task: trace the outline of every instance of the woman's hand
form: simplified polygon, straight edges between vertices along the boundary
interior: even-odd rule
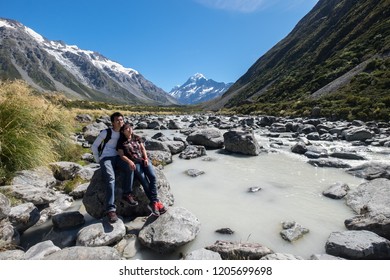
[[[149,161],[147,157],[146,160],[145,158],[143,162],[145,167],[148,166]]]
[[[130,161],[128,162],[130,169],[134,171],[136,168],[136,166],[133,161]]]

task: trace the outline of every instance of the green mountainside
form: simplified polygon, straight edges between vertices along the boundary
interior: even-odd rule
[[[241,113],[257,113],[293,116],[299,116],[310,115],[312,108],[318,106],[321,110],[321,116],[341,118],[351,118],[389,120],[390,96],[390,0],[320,0],[316,5],[296,26],[289,35],[277,44],[253,64],[250,68],[220,99],[208,104],[206,109],[217,110],[226,109]]]

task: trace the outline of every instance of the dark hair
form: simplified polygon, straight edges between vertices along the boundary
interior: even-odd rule
[[[120,131],[122,134],[126,126],[130,126],[133,127],[133,123],[126,122],[120,129]]]
[[[117,112],[113,113],[110,117],[111,123],[113,123],[114,122],[116,117],[122,117],[123,119],[123,115],[119,112]]]

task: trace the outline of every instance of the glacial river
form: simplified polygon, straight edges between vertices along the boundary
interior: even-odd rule
[[[179,250],[182,254],[214,244],[218,240],[224,240],[259,243],[278,253],[289,253],[309,259],[312,254],[324,254],[326,241],[331,232],[347,230],[344,225],[344,220],[352,217],[356,214],[346,205],[344,199],[338,200],[328,198],[322,195],[323,191],[336,182],[347,183],[352,190],[366,180],[347,174],[344,169],[315,167],[307,163],[308,159],[304,156],[295,154],[289,151],[291,144],[288,139],[279,139],[285,144],[276,149],[270,148],[270,138],[261,136],[260,132],[255,132],[260,145],[272,152],[264,152],[257,156],[229,155],[218,150],[207,150],[207,157],[213,159],[205,162],[204,157],[188,160],[182,159],[175,155],[172,163],[165,166],[164,171],[172,190],[175,200],[174,206],[183,207],[193,213],[199,220],[201,224],[201,229],[196,239]],[[311,231],[298,240],[291,243],[283,239],[280,234],[283,221],[294,221]],[[329,146],[341,148],[351,147],[349,143],[337,142],[318,142],[317,145]],[[196,177],[191,177],[185,173],[189,169],[196,169],[206,172]],[[221,234],[214,231],[221,228],[229,228],[235,232],[231,235]],[[380,154],[363,152],[370,159],[381,159]],[[139,258],[161,258],[162,256],[151,254],[146,252]],[[248,192],[249,187],[261,187],[260,192]],[[364,163],[356,160],[347,162],[354,166]],[[166,136],[170,137],[169,132],[163,132]],[[177,252],[170,258],[177,258]]]

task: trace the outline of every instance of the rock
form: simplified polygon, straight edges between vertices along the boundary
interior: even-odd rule
[[[59,193],[57,196],[56,200],[50,203],[49,203],[48,207],[44,208],[40,213],[41,215],[40,220],[37,224],[41,224],[51,217],[57,214],[59,214],[63,212],[71,207],[74,201],[72,197],[66,194]]]
[[[356,230],[350,230],[352,231],[336,232],[331,233],[325,245],[326,253],[332,255],[348,259],[362,260],[375,259],[373,260],[386,259],[390,259],[390,241],[372,232],[364,230],[354,231]]]
[[[261,258],[260,260],[304,260],[304,258],[292,254],[282,253],[275,253],[271,254],[268,254]]]
[[[25,259],[30,260],[40,260],[44,258],[44,257],[62,249],[54,245],[52,241],[44,241],[39,243],[38,243],[31,247],[27,250],[24,256]]]
[[[50,164],[53,174],[56,179],[61,181],[74,179],[76,175],[83,167],[79,164],[72,162],[67,162],[61,161],[63,162],[55,162]]]
[[[358,215],[352,218],[345,220],[345,225],[348,229],[361,230],[370,230],[383,237],[390,239],[390,180],[381,178],[360,184],[357,188],[352,191],[350,191],[346,197],[346,204],[354,210]]]
[[[280,234],[283,239],[288,241],[291,242],[295,241],[302,237],[303,237],[303,235],[308,233],[310,231],[299,224],[295,222],[283,222],[281,226],[285,229],[281,231]]]
[[[312,159],[308,161],[308,163],[316,167],[324,167],[341,168],[348,168],[352,167],[350,165],[339,160],[325,159]]]
[[[22,233],[34,225],[39,221],[40,217],[40,213],[38,209],[33,203],[29,202],[27,203],[23,203],[11,208],[11,210],[9,214],[9,219],[12,224],[19,233]]]
[[[93,123],[88,125],[82,129],[83,131],[85,140],[89,143],[93,143],[101,131],[108,128],[108,127],[105,123],[101,122],[95,122]]]
[[[148,208],[149,201],[142,187],[137,180],[134,180],[133,191],[139,203],[138,206],[132,207],[125,203],[121,200],[122,194],[122,188],[121,171],[116,172],[117,177],[116,184],[116,190],[115,197],[117,210],[117,214],[124,217],[130,217],[145,216],[149,215],[150,211]],[[97,219],[104,217],[106,209],[105,206],[105,185],[102,179],[101,171],[99,168],[95,173],[82,200],[88,214]],[[159,168],[155,168],[157,179],[158,196],[162,203],[167,206],[172,205],[174,200],[173,196],[170,191],[170,186],[163,172]]]
[[[122,257],[126,259],[130,259],[134,258],[141,248],[141,245],[136,235],[127,235],[117,244],[113,247],[121,254]]]
[[[148,220],[143,228],[139,233],[138,237],[142,245],[160,253],[168,253],[172,252],[179,247],[184,245],[195,239],[200,230],[200,222],[193,214],[184,208],[176,207],[172,207],[164,214],[155,219],[152,215]]]
[[[25,252],[21,250],[15,249],[17,250],[11,250],[0,252],[0,260],[24,260],[24,258]]]
[[[183,256],[183,260],[222,260],[221,256],[217,253],[213,251],[202,248],[200,249],[190,252]]]
[[[199,157],[206,155],[206,150],[204,146],[194,145],[189,145],[180,153],[179,157],[183,159],[191,159]]]
[[[260,191],[262,188],[261,187],[253,186],[255,187],[250,187],[248,190],[248,192],[252,193]]]
[[[44,260],[120,260],[121,258],[117,250],[111,247],[106,246],[98,247],[93,247],[76,246],[72,247],[66,248],[51,254],[45,257]]]
[[[234,231],[229,228],[220,228],[222,229],[217,229],[216,231],[217,233],[226,234],[234,234]]]
[[[371,180],[379,178],[385,178],[390,179],[390,164],[379,162],[369,162],[355,167],[349,168],[346,172],[354,176],[355,176],[369,180]]]
[[[147,151],[147,154],[149,159],[152,163],[154,166],[163,165],[169,164],[172,163],[172,153],[168,151],[150,150],[151,151]]]
[[[205,174],[205,172],[201,170],[195,169],[189,169],[185,171],[186,174],[192,177],[196,177],[201,175],[204,174]]]
[[[355,153],[345,152],[334,152],[329,154],[330,157],[345,159],[350,160],[366,160],[368,159],[363,156],[359,155]]]
[[[203,146],[207,149],[215,149],[222,148],[224,144],[224,138],[221,131],[219,129],[215,128],[207,128],[203,129],[200,129],[195,131],[189,135],[186,139],[186,141],[187,141],[193,145],[198,145]]]
[[[372,138],[372,134],[371,133],[367,128],[363,127],[355,127],[350,129],[342,131],[342,137],[345,138],[346,141],[364,141]]]
[[[2,246],[11,245],[19,245],[20,241],[20,235],[18,231],[16,230],[8,219],[3,219],[1,220],[0,221],[0,242]]]
[[[266,247],[260,244],[256,243],[246,243],[226,241],[216,241],[213,245],[207,246],[206,249],[216,252],[220,254],[223,260],[258,260],[268,254],[274,253],[273,251]]]
[[[61,213],[53,216],[52,221],[54,227],[60,229],[65,229],[79,226],[84,224],[85,222],[84,216],[78,211],[70,211],[72,212]]]
[[[246,155],[256,156],[260,154],[261,148],[253,133],[254,132],[249,132],[237,130],[232,130],[223,134],[224,142],[225,146],[225,150],[230,152],[243,154]]]
[[[24,185],[33,186],[37,188],[43,188],[45,189],[50,188],[56,185],[57,181],[52,172],[49,168],[45,167],[39,167],[32,170],[25,170],[17,172],[11,182],[11,185]]]
[[[310,260],[344,260],[346,259],[334,256],[327,254],[314,254],[310,256]]]
[[[344,183],[340,182],[336,182],[328,188],[329,189],[324,190],[322,194],[327,197],[335,199],[340,199],[344,197],[348,192],[350,189],[348,185]]]
[[[294,153],[300,154],[304,154],[308,151],[306,146],[303,142],[299,142],[297,143],[293,146],[291,147],[291,151]]]
[[[126,234],[126,230],[123,222],[120,218],[115,223],[111,224],[104,218],[102,223],[96,223],[85,227],[80,230],[77,237],[76,246],[98,247],[99,246],[108,246],[113,245],[120,241]]]
[[[68,194],[74,198],[72,199],[78,199],[83,198],[84,194],[85,194],[90,183],[88,183],[90,182],[79,185],[72,190],[72,191]]]
[[[53,202],[57,199],[57,194],[54,190],[43,187],[39,187],[32,185],[22,184],[24,185],[12,185],[3,187],[5,190],[10,191],[13,196],[20,199],[25,202],[30,202],[37,206],[42,205],[46,205]]]
[[[11,205],[10,201],[6,196],[1,193],[0,194],[0,220],[1,220],[7,217],[9,214],[11,210],[10,204]]]

